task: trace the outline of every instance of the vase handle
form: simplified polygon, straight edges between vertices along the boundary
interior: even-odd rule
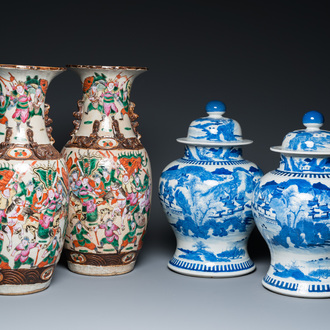
[[[53,121],[49,116],[50,105],[45,103],[44,108],[44,118],[46,129],[47,135],[52,145],[55,141],[51,134],[53,130],[52,126],[50,125],[54,122]]]
[[[139,115],[134,112],[135,104],[134,102],[130,102],[129,105],[128,113],[131,123],[133,131],[135,134],[137,139],[139,140],[141,139],[141,135],[138,133],[137,128],[139,126],[139,122],[138,124],[137,120],[139,116]]]
[[[73,122],[74,128],[72,132],[69,134],[73,137],[76,134],[80,127],[82,115],[83,110],[84,100],[82,99],[77,101],[78,111],[73,112],[74,119],[75,118],[76,118]]]

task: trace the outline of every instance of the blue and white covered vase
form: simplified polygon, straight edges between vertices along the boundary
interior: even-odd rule
[[[281,154],[280,168],[265,175],[255,189],[253,199],[253,212],[257,226],[268,245],[271,253],[271,265],[263,281],[263,285],[270,290],[287,295],[303,297],[330,297],[330,132],[320,129],[323,123],[323,116],[318,112],[312,111],[305,114],[302,121],[306,128],[292,132],[286,135],[281,146],[270,149]]]
[[[212,101],[207,104],[206,109],[208,116],[193,121],[189,126],[188,137],[177,139],[178,142],[185,144],[185,152],[184,157],[174,161],[165,168],[160,178],[159,191],[159,196],[162,206],[173,229],[177,240],[177,246],[174,256],[168,263],[168,267],[176,272],[188,275],[207,277],[227,277],[243,275],[253,271],[255,267],[247,252],[247,244],[248,238],[254,226],[251,207],[251,200],[254,187],[259,180],[262,174],[261,170],[253,163],[242,158],[241,146],[252,143],[252,141],[242,139],[241,128],[235,120],[223,117],[225,110],[224,103],[217,101]]]

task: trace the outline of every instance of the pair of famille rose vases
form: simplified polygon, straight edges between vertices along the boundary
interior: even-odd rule
[[[138,115],[134,113],[134,103],[128,101],[133,79],[147,69],[132,67],[68,66],[80,75],[83,86],[83,99],[78,102],[78,111],[74,113],[74,130],[71,134],[72,138],[64,147],[61,154],[53,147],[51,120],[48,116],[50,106],[44,103],[49,82],[66,68],[11,65],[0,65],[0,294],[12,295],[38,292],[48,287],[63,248],[70,270],[84,275],[112,275],[126,273],[133,269],[138,253],[141,248],[150,210],[151,186],[151,170],[148,156],[140,141],[136,120]]]
[[[207,277],[227,277],[243,275],[251,272],[256,269],[247,252],[247,241],[255,223],[269,247],[271,254],[271,265],[262,283],[265,287],[275,292],[298,297],[330,297],[330,132],[319,129],[323,123],[323,116],[315,111],[308,112],[302,120],[306,128],[287,134],[281,147],[271,147],[272,151],[281,153],[281,160],[279,168],[263,176],[261,170],[254,164],[242,158],[241,146],[251,143],[252,141],[242,139],[241,128],[236,121],[223,117],[226,108],[222,102],[212,101],[206,105],[207,117],[197,119],[190,124],[187,138],[181,138],[177,141],[186,145],[184,157],[169,164],[162,173],[159,185],[159,195],[162,206],[177,238],[177,247],[173,257],[169,262],[168,267],[176,272],[188,275]]]

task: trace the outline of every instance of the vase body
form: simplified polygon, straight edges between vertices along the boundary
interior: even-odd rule
[[[65,161],[52,145],[54,141],[51,135],[51,120],[48,116],[49,106],[44,103],[47,89],[51,79],[66,69],[63,68],[13,66],[5,65],[0,68],[0,176],[0,294],[12,295],[33,293],[46,289],[49,285],[56,265],[59,259],[63,246],[67,223],[68,203],[68,174]]]
[[[289,295],[308,297],[315,297],[330,296],[330,243],[330,157],[318,160],[309,158],[282,156],[282,163],[279,169],[266,174],[261,180],[259,186],[255,189],[253,208],[254,215],[258,228],[268,245],[271,253],[271,265],[263,281],[263,285],[273,291]],[[312,166],[313,161],[324,166]],[[292,171],[292,166],[284,166],[289,163],[294,166]]]
[[[251,208],[252,191],[261,175],[261,170],[253,163],[242,158],[240,148],[210,148],[186,146],[185,156],[169,164],[164,170],[161,176],[159,188],[159,195],[162,206],[173,229],[177,240],[177,246],[173,257],[169,262],[168,267],[177,272],[189,275],[212,277],[227,277],[243,275],[253,271],[255,267],[248,254],[247,247],[248,238],[254,226]]]
[[[255,267],[248,254],[247,247],[247,242],[254,225],[251,208],[251,200],[253,189],[263,173],[256,165],[249,161],[243,159],[241,145],[252,143],[252,141],[242,139],[240,126],[236,121],[222,116],[225,108],[224,104],[219,101],[212,101],[207,104],[206,109],[209,116],[195,120],[190,124],[187,138],[181,138],[176,141],[186,144],[184,157],[169,164],[162,173],[159,184],[159,196],[161,204],[176,237],[177,245],[173,258],[169,261],[168,266],[171,270],[187,275],[206,277],[232,277],[246,274],[253,271]]]
[[[69,269],[80,274],[91,275],[113,275],[127,273],[133,269],[145,235],[150,210],[151,196],[151,170],[148,155],[140,141],[140,136],[136,129],[138,124],[136,120],[138,116],[134,112],[134,103],[129,101],[131,85],[135,77],[144,72],[145,68],[117,67],[75,67],[74,69],[79,75],[83,84],[83,99],[78,102],[79,111],[74,114],[76,118],[72,139],[67,143],[62,152],[66,160],[69,170],[70,195],[69,218],[65,248]]]
[[[253,199],[253,212],[258,229],[268,245],[271,255],[271,262],[270,267],[262,282],[265,287],[274,292],[292,296],[313,298],[322,297],[330,297],[330,159],[330,153],[328,148],[328,156],[324,154],[325,142],[330,146],[330,134],[320,130],[310,132],[302,130],[287,135],[281,147],[273,147],[273,151],[282,152],[279,168],[266,174],[255,189]]]

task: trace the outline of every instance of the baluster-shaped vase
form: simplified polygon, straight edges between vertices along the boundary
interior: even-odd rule
[[[60,154],[52,145],[54,141],[51,135],[51,120],[48,116],[49,106],[44,103],[49,82],[66,68],[13,65],[0,65],[0,212],[0,294],[6,294],[11,295],[37,292],[45,289],[49,286],[55,266],[60,257],[65,237],[68,201],[68,176],[66,164]]]
[[[330,132],[320,129],[323,123],[323,117],[319,112],[311,111],[304,115],[303,123],[307,128],[292,132],[286,135],[281,146],[271,148],[272,151],[281,153],[281,160],[279,168],[266,174],[255,189],[253,200],[253,212],[257,226],[269,247],[271,255],[271,265],[262,283],[269,290],[287,295],[302,297],[330,297]]]
[[[169,164],[164,170],[161,176],[159,186],[159,195],[162,206],[173,229],[177,240],[177,246],[173,257],[168,264],[169,268],[179,273],[196,276],[207,277],[227,277],[243,275],[252,272],[255,268],[254,264],[248,255],[247,246],[248,238],[254,226],[251,208],[252,191],[262,174],[261,170],[253,163],[242,158],[241,146],[252,143],[250,140],[243,140],[240,126],[237,122],[224,116],[225,108],[224,103],[217,101],[207,103],[206,110],[209,116],[195,120],[190,125],[187,138],[179,138],[178,142],[185,144],[185,156]]]
[[[133,269],[145,235],[150,210],[151,194],[151,171],[149,159],[146,151],[140,141],[140,136],[137,130],[138,124],[136,120],[138,116],[134,112],[135,104],[129,101],[132,82],[140,74],[146,71],[146,68],[124,67],[68,66],[80,75],[83,87],[83,99],[78,102],[79,111],[75,113],[74,129],[71,140],[67,143],[63,151],[69,169],[70,195],[69,220],[65,247],[69,269],[80,274],[91,275],[113,275],[127,273]]]

